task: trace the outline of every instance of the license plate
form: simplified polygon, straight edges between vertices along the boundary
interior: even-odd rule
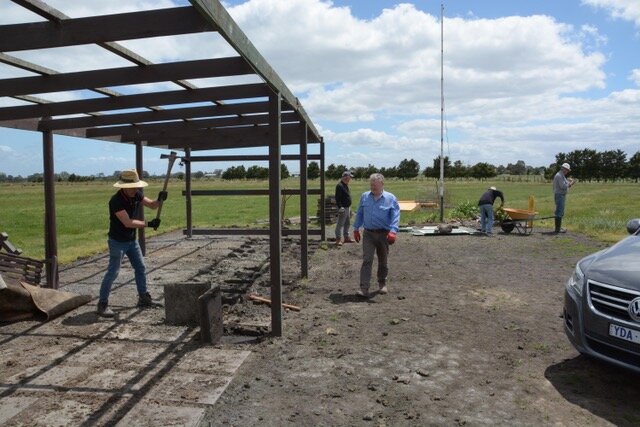
[[[614,324],[610,324],[609,331],[609,335],[618,338],[635,343],[640,344],[640,331],[635,330]]]

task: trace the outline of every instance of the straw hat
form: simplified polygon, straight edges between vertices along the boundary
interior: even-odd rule
[[[561,167],[562,168],[566,169],[566,170],[570,171],[571,169],[570,165],[567,163],[563,163]]]
[[[126,170],[121,172],[120,176],[120,180],[112,186],[119,188],[140,188],[148,186],[147,182],[140,180],[138,174],[136,170]]]

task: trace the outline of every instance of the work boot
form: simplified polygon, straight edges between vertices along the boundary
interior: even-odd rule
[[[108,303],[105,303],[99,302],[97,306],[97,312],[98,316],[108,318],[113,318],[116,314],[108,307]]]
[[[560,233],[561,218],[557,217],[554,218],[555,224],[555,234]]]
[[[149,293],[147,292],[148,293],[140,294],[139,297],[137,305],[137,306],[143,308],[153,308],[160,307],[163,305],[158,303],[153,302],[153,301]]]
[[[387,294],[388,293],[388,289],[385,283],[379,283],[379,293],[383,295]]]
[[[336,247],[337,245],[338,247],[343,245],[343,243],[341,239],[336,239],[335,243]]]
[[[344,243],[355,243],[355,240],[351,239],[350,236],[346,236],[344,239]]]

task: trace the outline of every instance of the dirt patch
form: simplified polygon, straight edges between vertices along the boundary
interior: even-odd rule
[[[302,313],[286,313],[283,337],[257,343],[227,390],[207,413],[203,425],[456,425],[549,425],[632,425],[640,423],[638,377],[578,355],[564,336],[561,319],[564,283],[578,258],[603,246],[580,235],[555,235],[536,232],[531,235],[420,237],[403,234],[391,250],[389,292],[364,301],[356,297],[361,250],[358,244],[321,248],[313,254],[309,279],[297,282],[285,292],[284,300],[304,307]]]
[[[389,293],[364,300],[356,297],[362,247],[356,244],[334,245],[312,241],[309,279],[300,279],[300,245],[295,238],[283,239],[283,302],[303,307],[301,312],[283,312],[283,337],[270,339],[270,308],[245,299],[250,291],[269,297],[268,239],[247,237],[185,239],[177,232],[149,241],[147,259],[151,295],[161,302],[163,284],[203,280],[220,285],[224,296],[225,337],[221,345],[201,346],[197,329],[165,325],[164,310],[136,310],[132,269],[123,268],[110,302],[120,316],[115,321],[96,318],[93,303],[47,323],[25,322],[0,326],[0,413],[6,425],[53,425],[63,420],[65,425],[289,425],[638,425],[640,421],[638,376],[579,356],[564,335],[561,319],[564,283],[579,258],[604,246],[579,235],[551,235],[536,230],[531,236],[518,235],[426,237],[402,233],[390,253]],[[108,258],[102,255],[65,267],[61,273],[66,290],[96,295]]]

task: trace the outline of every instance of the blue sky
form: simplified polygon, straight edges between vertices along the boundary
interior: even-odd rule
[[[522,160],[532,166],[549,166],[556,153],[589,147],[600,151],[620,148],[630,156],[640,150],[640,2],[636,0],[529,0],[477,1],[445,0],[444,41],[444,73],[446,129],[444,154],[470,166],[482,160],[499,166]],[[394,166],[406,158],[414,158],[424,169],[440,151],[440,1],[417,1],[401,3],[392,1],[252,0],[224,2],[229,12],[302,103],[326,141],[327,164]],[[106,173],[134,166],[134,147],[57,136],[54,143],[56,170],[83,174]],[[0,172],[23,176],[42,171],[41,139],[40,134],[0,128]],[[195,36],[172,41],[123,42],[155,63],[197,58],[205,52],[215,52],[218,45],[203,37]],[[66,0],[48,0],[49,4],[71,17],[144,9],[145,0],[111,0],[95,3]],[[29,60],[41,59],[52,68],[62,71],[75,71],[78,63],[91,70],[92,61],[124,66],[111,57],[94,58],[79,50],[72,55],[44,56],[15,55]],[[9,2],[0,2],[0,24],[40,20]],[[145,148],[145,167],[153,173],[164,173],[166,162],[159,159],[164,150]],[[202,171],[228,167],[232,164],[200,164]],[[158,0],[153,3],[163,7],[186,3],[182,1]],[[0,67],[0,77],[16,76],[6,67]],[[78,94],[58,94],[59,99],[73,99]],[[0,105],[14,105],[12,100],[0,97]],[[140,86],[127,89],[128,93],[145,90]]]

